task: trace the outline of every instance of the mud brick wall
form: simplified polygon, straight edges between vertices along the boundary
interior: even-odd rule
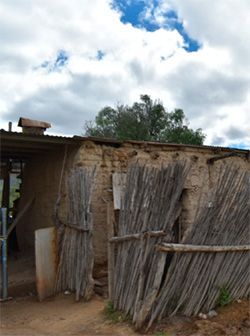
[[[185,186],[185,190],[182,201],[183,207],[181,218],[181,228],[183,236],[191,226],[200,200],[201,195],[207,195],[209,200],[209,191],[215,184],[225,164],[234,164],[241,169],[245,170],[250,168],[249,162],[245,157],[232,157],[217,161],[212,165],[207,163],[207,159],[216,155],[214,151],[206,148],[178,147],[167,145],[155,145],[139,144],[127,142],[118,148],[106,145],[95,144],[92,142],[86,142],[81,147],[75,157],[74,165],[89,167],[97,167],[96,181],[93,196],[92,208],[94,223],[94,231],[93,238],[96,264],[105,264],[107,261],[107,202],[112,201],[112,173],[117,172],[126,172],[130,163],[138,161],[139,162],[157,166],[178,160],[187,160],[190,164],[190,169]]]
[[[34,201],[32,206],[17,225],[17,235],[19,246],[22,251],[29,250],[34,248],[34,231],[38,229],[54,226],[54,209],[58,194],[59,182],[62,169],[64,154],[64,148],[62,147],[61,151],[46,153],[42,156],[36,156],[26,162],[23,175],[21,190],[21,196],[19,206],[19,212],[34,196]],[[65,190],[65,177],[70,167],[72,160],[72,155],[74,155],[74,150],[69,149],[67,157],[68,157],[65,167],[65,173],[62,182],[62,197],[60,209],[60,216],[64,221],[67,216],[67,208]]]
[[[249,160],[244,154],[240,157],[231,157],[208,164],[206,159],[226,153],[215,148],[178,146],[127,142],[120,144],[105,144],[84,140],[78,150],[69,152],[63,180],[62,197],[60,207],[60,217],[64,222],[67,218],[67,189],[65,181],[69,171],[73,166],[96,167],[96,179],[93,192],[92,208],[94,229],[93,240],[96,266],[101,266],[107,264],[107,202],[112,202],[113,198],[112,189],[112,172],[126,172],[129,164],[136,161],[157,166],[178,160],[187,160],[190,165],[190,170],[188,175],[182,200],[183,206],[181,217],[181,232],[183,236],[191,226],[201,197],[205,193],[209,200],[209,191],[215,184],[225,164],[235,165],[241,169],[246,170],[250,168]],[[24,205],[31,196],[35,195],[36,199],[33,208],[20,224],[18,230],[18,238],[23,248],[34,246],[34,230],[54,225],[53,218],[53,213],[58,191],[59,181],[63,159],[63,150],[62,152],[49,154],[45,157],[35,159],[28,163],[25,170],[21,204]]]

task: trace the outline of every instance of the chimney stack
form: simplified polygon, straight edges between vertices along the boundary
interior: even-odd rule
[[[28,134],[43,135],[46,129],[51,127],[51,124],[46,122],[28,119],[26,118],[22,118],[22,116],[19,120],[18,125],[20,127],[22,127],[22,132]]]

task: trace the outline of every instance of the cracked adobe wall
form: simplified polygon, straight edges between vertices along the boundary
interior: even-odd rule
[[[207,160],[217,153],[216,149],[179,146],[164,145],[126,142],[121,145],[103,144],[85,140],[77,151],[69,151],[62,187],[62,196],[59,213],[62,220],[67,221],[67,194],[66,181],[67,173],[71,167],[77,166],[90,167],[97,167],[92,203],[93,221],[94,228],[93,239],[96,266],[106,265],[107,261],[107,202],[112,201],[112,172],[126,172],[129,164],[136,161],[158,166],[178,160],[187,160],[190,164],[190,169],[185,186],[185,190],[182,201],[183,207],[181,219],[182,236],[192,224],[202,192],[208,194],[210,188],[214,186],[225,164],[234,164],[243,170],[249,170],[250,165],[248,160],[243,157],[232,157],[217,161],[212,165],[207,165]],[[18,225],[17,232],[21,248],[25,249],[34,247],[34,230],[54,225],[53,218],[54,207],[56,201],[64,151],[49,154],[44,157],[38,157],[27,164],[22,191],[21,207],[22,207],[33,194],[36,198],[35,203],[31,211]]]
[[[89,141],[83,144],[75,157],[74,165],[88,167],[97,166],[96,181],[93,194],[92,208],[94,223],[94,230],[93,239],[96,264],[101,265],[107,263],[107,205],[106,203],[113,200],[111,189],[112,187],[112,173],[117,172],[126,172],[129,164],[136,161],[158,166],[178,160],[187,160],[190,164],[190,170],[186,181],[185,190],[182,201],[183,207],[180,222],[181,220],[182,236],[186,231],[192,224],[202,194],[208,194],[210,189],[214,186],[225,164],[236,165],[239,169],[246,170],[250,167],[249,161],[244,157],[232,157],[217,161],[213,164],[208,165],[207,160],[215,155],[214,150],[206,148],[195,148],[182,146],[177,148],[170,145],[153,145],[129,143],[125,143],[118,148],[106,145],[95,144]]]

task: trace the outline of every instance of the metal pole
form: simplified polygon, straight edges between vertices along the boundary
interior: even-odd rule
[[[7,218],[7,208],[1,208],[2,226],[2,238],[3,236],[2,243],[2,300],[6,300],[8,297],[8,283],[7,264]]]

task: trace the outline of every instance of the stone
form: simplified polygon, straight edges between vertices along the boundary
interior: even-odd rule
[[[218,315],[218,313],[214,310],[210,310],[207,315],[209,318],[212,318]]]
[[[198,317],[202,319],[207,319],[207,315],[202,313],[199,313]]]
[[[63,293],[66,295],[71,295],[71,292],[67,290]]]

